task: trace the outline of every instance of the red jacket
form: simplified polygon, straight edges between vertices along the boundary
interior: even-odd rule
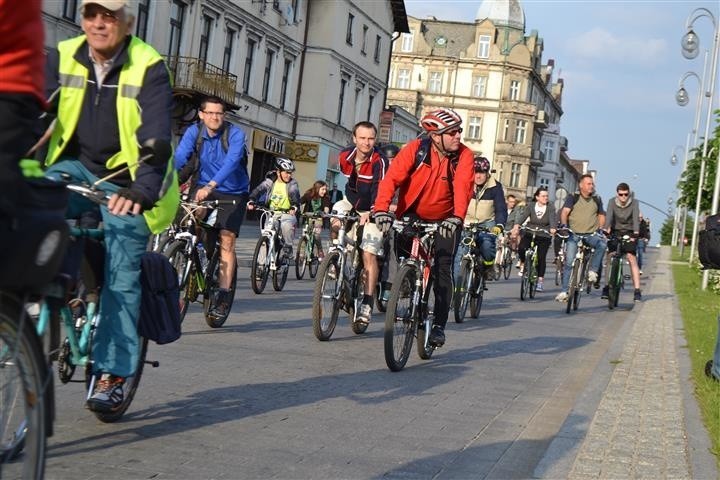
[[[0,93],[17,93],[34,95],[42,105],[45,105],[44,88],[44,71],[45,59],[43,54],[44,46],[44,28],[41,16],[42,0],[0,0]]]
[[[440,155],[434,147],[430,147],[429,163],[427,159],[415,169],[416,155],[422,139],[415,139],[402,148],[391,164],[384,178],[380,183],[375,203],[375,211],[387,211],[395,192],[399,187],[399,193],[396,213],[398,217],[410,209],[415,210],[417,204],[423,204],[423,210],[431,213],[424,215],[426,220],[441,220],[452,215],[464,220],[471,196],[474,182],[473,153],[470,149],[461,144],[458,154],[458,158],[453,177],[451,194],[444,198],[437,198],[434,191],[425,187],[433,184],[437,179],[431,178],[431,173],[436,171],[441,161]]]
[[[384,176],[387,169],[386,161],[382,156],[377,149],[373,150],[370,160],[365,162],[357,170],[355,160],[358,150],[353,146],[349,146],[341,151],[339,157],[339,164],[341,172],[349,179],[345,187],[345,197],[353,206],[358,211],[371,211],[377,194],[378,184]]]

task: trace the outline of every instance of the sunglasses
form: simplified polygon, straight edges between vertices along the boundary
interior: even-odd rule
[[[95,19],[99,14],[103,23],[108,24],[115,24],[119,21],[119,17],[118,12],[111,11],[98,6],[87,6],[83,8],[82,15],[84,20],[91,21]]]
[[[448,131],[442,133],[445,135],[449,135],[447,136],[453,137],[462,133],[463,129],[461,128],[457,128],[459,129],[455,129]]]
[[[629,192],[623,193],[618,192],[617,195],[621,197],[625,197],[629,196]]]

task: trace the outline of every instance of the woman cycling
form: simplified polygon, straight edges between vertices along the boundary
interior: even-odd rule
[[[328,194],[328,187],[326,182],[319,180],[314,182],[313,186],[304,193],[300,200],[300,209],[302,213],[321,213],[319,212],[329,213],[331,204]],[[323,226],[323,219],[319,218],[312,220],[314,223],[314,239],[315,243],[318,247],[318,257],[321,258],[324,256],[321,239],[321,233]]]
[[[546,260],[547,252],[551,242],[551,235],[555,233],[555,226],[557,222],[556,213],[553,205],[549,203],[549,195],[546,187],[540,187],[535,191],[533,199],[525,208],[524,212],[517,217],[516,223],[513,228],[516,233],[519,229],[520,225],[525,224],[529,227],[547,229],[551,234],[546,234],[542,232],[537,232],[535,241],[538,247],[538,268],[537,291],[543,291],[543,279],[546,268]],[[530,244],[532,237],[532,233],[528,232],[523,235],[519,247],[520,269],[520,276],[524,269],[525,253]]]

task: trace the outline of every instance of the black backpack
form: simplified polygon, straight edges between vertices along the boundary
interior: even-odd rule
[[[704,269],[720,269],[720,214],[710,216],[706,218],[705,230],[699,231],[698,244],[698,254],[699,260]]]
[[[145,252],[141,261],[141,282],[142,292],[140,314],[138,325],[138,334],[159,344],[171,343],[181,337],[181,319],[179,307],[179,289],[177,273],[166,257],[156,252]]]

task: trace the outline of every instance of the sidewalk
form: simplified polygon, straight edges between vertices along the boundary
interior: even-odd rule
[[[645,272],[650,274],[650,281],[645,280],[642,304],[635,306],[634,311],[593,373],[591,380],[535,471],[534,478],[568,478],[572,479],[609,478],[628,478],[717,479],[718,475],[714,456],[709,452],[710,440],[700,418],[700,414],[692,392],[693,386],[689,378],[690,361],[684,346],[683,327],[673,289],[669,247],[661,247],[657,261]]]

